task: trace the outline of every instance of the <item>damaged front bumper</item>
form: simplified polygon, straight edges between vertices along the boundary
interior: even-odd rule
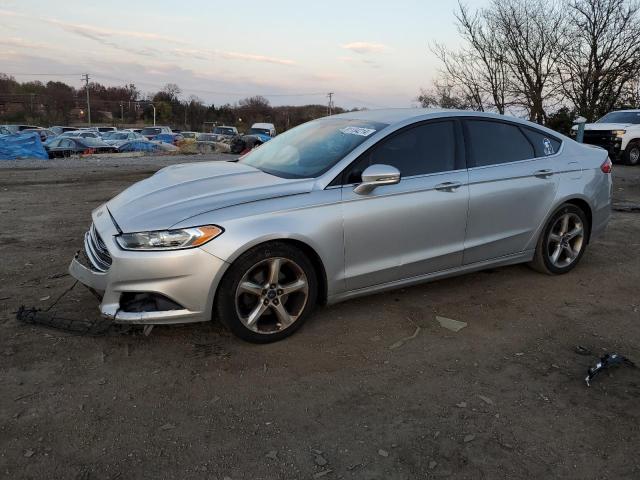
[[[96,261],[95,242],[85,242],[85,250],[77,253],[69,267],[69,273],[101,298],[100,309],[102,315],[118,323],[137,324],[169,324],[198,322],[210,320],[216,288],[228,264],[222,260],[198,248],[172,251],[124,251],[116,244],[115,236],[120,233],[104,205],[92,213],[94,229],[102,250],[101,255],[111,261],[109,266]]]

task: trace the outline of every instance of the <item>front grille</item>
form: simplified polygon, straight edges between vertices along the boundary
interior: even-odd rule
[[[610,131],[586,130],[584,133],[584,143],[599,146],[606,149],[611,153],[615,153],[619,152],[621,144],[621,139],[617,137]]]
[[[106,272],[110,267],[112,263],[112,259],[104,242],[97,231],[94,225],[92,223],[90,230],[85,234],[84,245],[86,254],[91,264],[90,266],[95,270],[101,272]]]

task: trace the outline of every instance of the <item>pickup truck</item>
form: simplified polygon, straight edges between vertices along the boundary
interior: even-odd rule
[[[584,138],[584,143],[599,146],[607,150],[612,161],[621,161],[629,165],[638,165],[640,161],[640,110],[621,110],[608,113],[594,123],[585,125]],[[571,137],[576,139],[578,128],[576,124],[572,128]]]

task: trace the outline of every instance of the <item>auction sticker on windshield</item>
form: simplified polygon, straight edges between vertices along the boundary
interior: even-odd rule
[[[377,130],[368,128],[347,126],[341,129],[340,130],[342,133],[367,137],[374,133]]]

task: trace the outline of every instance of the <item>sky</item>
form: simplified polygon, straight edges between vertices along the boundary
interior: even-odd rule
[[[12,75],[18,80],[59,80],[80,87],[80,74],[89,73],[92,80],[108,85],[135,83],[142,92],[155,92],[168,83],[179,84],[184,98],[194,95],[206,102],[215,104],[234,103],[247,96],[264,95],[274,105],[297,105],[327,102],[327,92],[334,92],[334,105],[350,108],[411,107],[421,87],[429,87],[438,73],[439,63],[428,47],[435,41],[454,48],[460,44],[453,16],[458,1],[407,0],[325,1],[314,2],[286,0],[257,1],[175,0],[113,0],[96,2],[83,0],[0,0],[0,72]],[[487,0],[464,0],[467,6],[482,7]]]

